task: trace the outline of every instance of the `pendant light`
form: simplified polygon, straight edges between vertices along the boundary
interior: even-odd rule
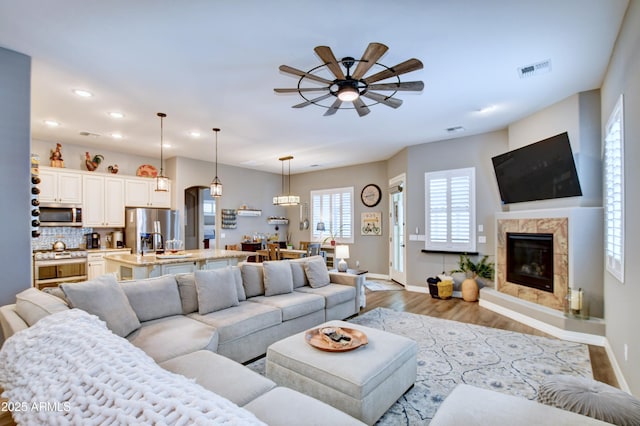
[[[210,195],[213,197],[218,197],[222,196],[222,192],[223,188],[222,184],[218,176],[218,132],[221,130],[218,128],[211,129],[214,131],[216,136],[215,139],[215,176],[213,180],[210,185]]]
[[[156,187],[155,192],[169,192],[170,182],[169,178],[163,175],[163,120],[166,116],[166,114],[160,112],[156,114],[160,119],[160,127],[161,131],[160,140],[161,155],[160,162],[160,174],[156,178]]]
[[[282,192],[280,196],[273,197],[273,205],[287,206],[300,205],[300,197],[295,195],[291,195],[290,190],[290,160],[293,159],[293,156],[286,156],[278,159],[281,161],[281,174]],[[284,165],[284,161],[288,161],[288,165],[289,169],[288,174],[288,190],[285,194],[285,184]]]

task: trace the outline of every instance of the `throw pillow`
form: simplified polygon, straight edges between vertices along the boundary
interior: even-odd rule
[[[293,259],[289,261],[291,267],[293,279],[293,287],[296,288],[302,287],[308,284],[308,280],[304,269],[304,265],[307,261],[307,258],[302,258],[298,259]]]
[[[237,291],[238,299],[240,301],[246,301],[246,294],[243,285],[242,276],[240,267],[236,266],[232,266],[231,268],[233,273]]]
[[[182,314],[185,315],[198,311],[198,302],[194,274],[192,273],[183,273],[181,274],[176,274],[175,277],[178,284],[182,307]]]
[[[194,274],[198,298],[199,314],[203,315],[230,307],[239,305],[235,279],[232,271],[230,267],[218,269],[195,271]]]
[[[322,287],[328,285],[330,282],[330,278],[329,273],[324,260],[322,256],[313,256],[308,258],[308,261],[304,265],[305,272],[310,286],[314,288]]]
[[[60,285],[72,307],[80,309],[97,316],[106,323],[108,328],[116,335],[123,337],[138,329],[141,325],[122,288],[118,283],[114,275],[109,274],[100,276],[93,280],[79,283],[64,283]]]
[[[127,297],[132,308],[141,322],[182,314],[182,305],[176,280],[173,275],[166,275],[153,278],[134,280],[120,283]]]
[[[69,306],[61,299],[52,295],[45,293],[34,288],[29,288],[16,295],[16,310],[19,316],[30,326],[34,325],[37,321],[44,317],[57,312],[68,310]]]
[[[243,284],[247,298],[263,295],[265,292],[263,280],[263,267],[261,263],[243,263],[241,266],[241,272]]]
[[[293,290],[293,279],[291,266],[288,261],[265,261],[263,265],[265,296],[271,296],[281,294],[291,293]]]

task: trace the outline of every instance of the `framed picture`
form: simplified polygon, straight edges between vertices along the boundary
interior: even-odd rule
[[[361,215],[361,235],[367,235],[382,236],[382,212],[362,212]]]

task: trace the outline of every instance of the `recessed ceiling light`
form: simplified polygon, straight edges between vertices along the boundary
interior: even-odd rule
[[[164,142],[163,145],[164,148],[171,148],[172,145],[168,143]]]
[[[79,89],[74,89],[73,92],[75,94],[78,96],[83,97],[91,97],[94,95],[90,92],[85,90]]]
[[[122,139],[123,137],[124,136],[120,133],[113,133],[111,134],[112,138],[117,139]]]
[[[123,113],[114,111],[113,112],[109,112],[108,115],[112,118],[119,119],[124,118],[125,115]]]
[[[197,138],[201,136],[201,133],[198,131],[190,131],[189,134],[191,137]]]
[[[54,120],[44,120],[44,122],[47,126],[52,127],[57,127],[61,124],[60,123]]]
[[[264,163],[260,161],[254,160],[248,160],[240,163],[241,165],[252,166],[256,166],[263,165]]]
[[[491,112],[495,110],[497,106],[493,105],[489,105],[489,106],[484,107],[477,110],[478,113],[482,113],[482,114]]]

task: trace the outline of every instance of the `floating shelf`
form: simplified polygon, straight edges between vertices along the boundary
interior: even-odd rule
[[[261,216],[262,212],[262,210],[254,209],[238,209],[237,211],[237,215],[240,216],[249,216],[254,217]]]
[[[267,219],[267,223],[270,224],[274,225],[283,224],[288,225],[289,223],[289,219],[285,218],[275,218],[271,217]]]

